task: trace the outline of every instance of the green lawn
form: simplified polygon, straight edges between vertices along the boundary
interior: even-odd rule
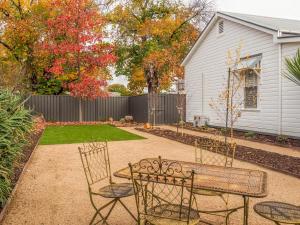
[[[40,145],[58,144],[62,144],[79,143],[95,141],[95,142],[100,141],[113,141],[128,140],[132,140],[145,139],[142,137],[123,130],[110,125],[69,125],[67,126],[48,126],[45,131],[40,141]]]

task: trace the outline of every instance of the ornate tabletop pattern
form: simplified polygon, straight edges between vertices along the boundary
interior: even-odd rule
[[[256,170],[252,170],[241,168],[231,168],[219,166],[207,165],[199,164],[190,162],[178,161],[163,159],[166,163],[164,164],[169,166],[171,161],[175,166],[172,167],[172,171],[167,170],[171,168],[164,168],[163,165],[161,169],[167,172],[177,172],[176,176],[186,176],[191,173],[193,169],[195,173],[194,188],[208,190],[216,191],[233,194],[246,196],[251,197],[265,197],[267,194],[267,176],[266,172]],[[147,168],[149,167],[145,166],[147,161],[152,163],[158,158],[150,158],[148,159],[143,159],[136,163],[132,164],[136,168],[138,167],[141,172],[146,173],[147,171],[152,173],[159,168]],[[130,179],[131,175],[129,167],[126,167],[114,173],[114,176],[124,178]]]

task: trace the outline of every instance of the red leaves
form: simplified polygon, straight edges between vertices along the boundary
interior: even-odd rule
[[[112,54],[113,50],[113,46],[105,42],[103,36],[103,28],[105,24],[103,18],[99,13],[99,9],[89,0],[52,0],[52,4],[54,15],[47,22],[47,30],[45,38],[42,45],[43,49],[51,56],[52,64],[48,69],[48,71],[58,76],[71,75],[71,82],[68,86],[73,96],[85,98],[94,98],[98,96],[105,96],[104,91],[101,87],[107,85],[99,73],[95,78],[93,72],[97,69],[104,71],[106,67],[112,64],[116,61],[116,57]]]
[[[104,87],[107,85],[106,81],[102,80],[98,80],[97,78],[91,76],[85,75],[83,75],[79,81],[69,84],[68,88],[69,87],[71,95],[75,97],[79,97],[85,99],[94,99],[97,97],[106,97],[108,93],[104,91]]]

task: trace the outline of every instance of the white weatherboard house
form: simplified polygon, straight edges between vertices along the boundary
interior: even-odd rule
[[[209,118],[209,125],[224,126],[223,122],[217,115],[216,111],[209,106],[212,99],[216,99],[226,84],[228,66],[227,61],[228,50],[236,50],[241,43],[241,58],[250,56],[255,64],[259,64],[261,68],[259,76],[251,81],[250,88],[246,85],[243,87],[244,103],[241,116],[235,125],[238,129],[289,136],[300,137],[300,87],[281,75],[286,71],[285,64],[285,57],[294,56],[298,48],[300,48],[300,21],[259,16],[225,12],[217,12],[206,27],[193,47],[182,63],[185,69],[185,83],[187,107],[186,118],[187,122],[193,122],[195,115],[205,116]],[[248,102],[247,95],[257,95],[255,102]]]

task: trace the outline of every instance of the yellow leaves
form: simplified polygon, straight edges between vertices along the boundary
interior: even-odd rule
[[[138,95],[138,94],[142,94],[145,86],[146,86],[146,81],[144,76],[144,72],[143,68],[139,67],[134,67],[132,70],[131,76],[129,78],[128,88],[133,92],[131,93]]]
[[[233,52],[230,48],[227,52],[227,64],[230,68],[231,67],[239,63],[241,59],[242,49],[243,45],[241,41],[239,45],[234,51],[235,54],[233,54]]]
[[[134,67],[136,68],[133,68],[131,76],[131,79],[136,81],[139,82],[145,82],[144,72],[143,68],[138,67]]]
[[[149,19],[139,26],[138,34],[142,36],[153,36],[170,37],[174,31],[183,21],[182,21],[178,19],[174,19],[170,17],[166,17],[159,20],[151,20]]]

